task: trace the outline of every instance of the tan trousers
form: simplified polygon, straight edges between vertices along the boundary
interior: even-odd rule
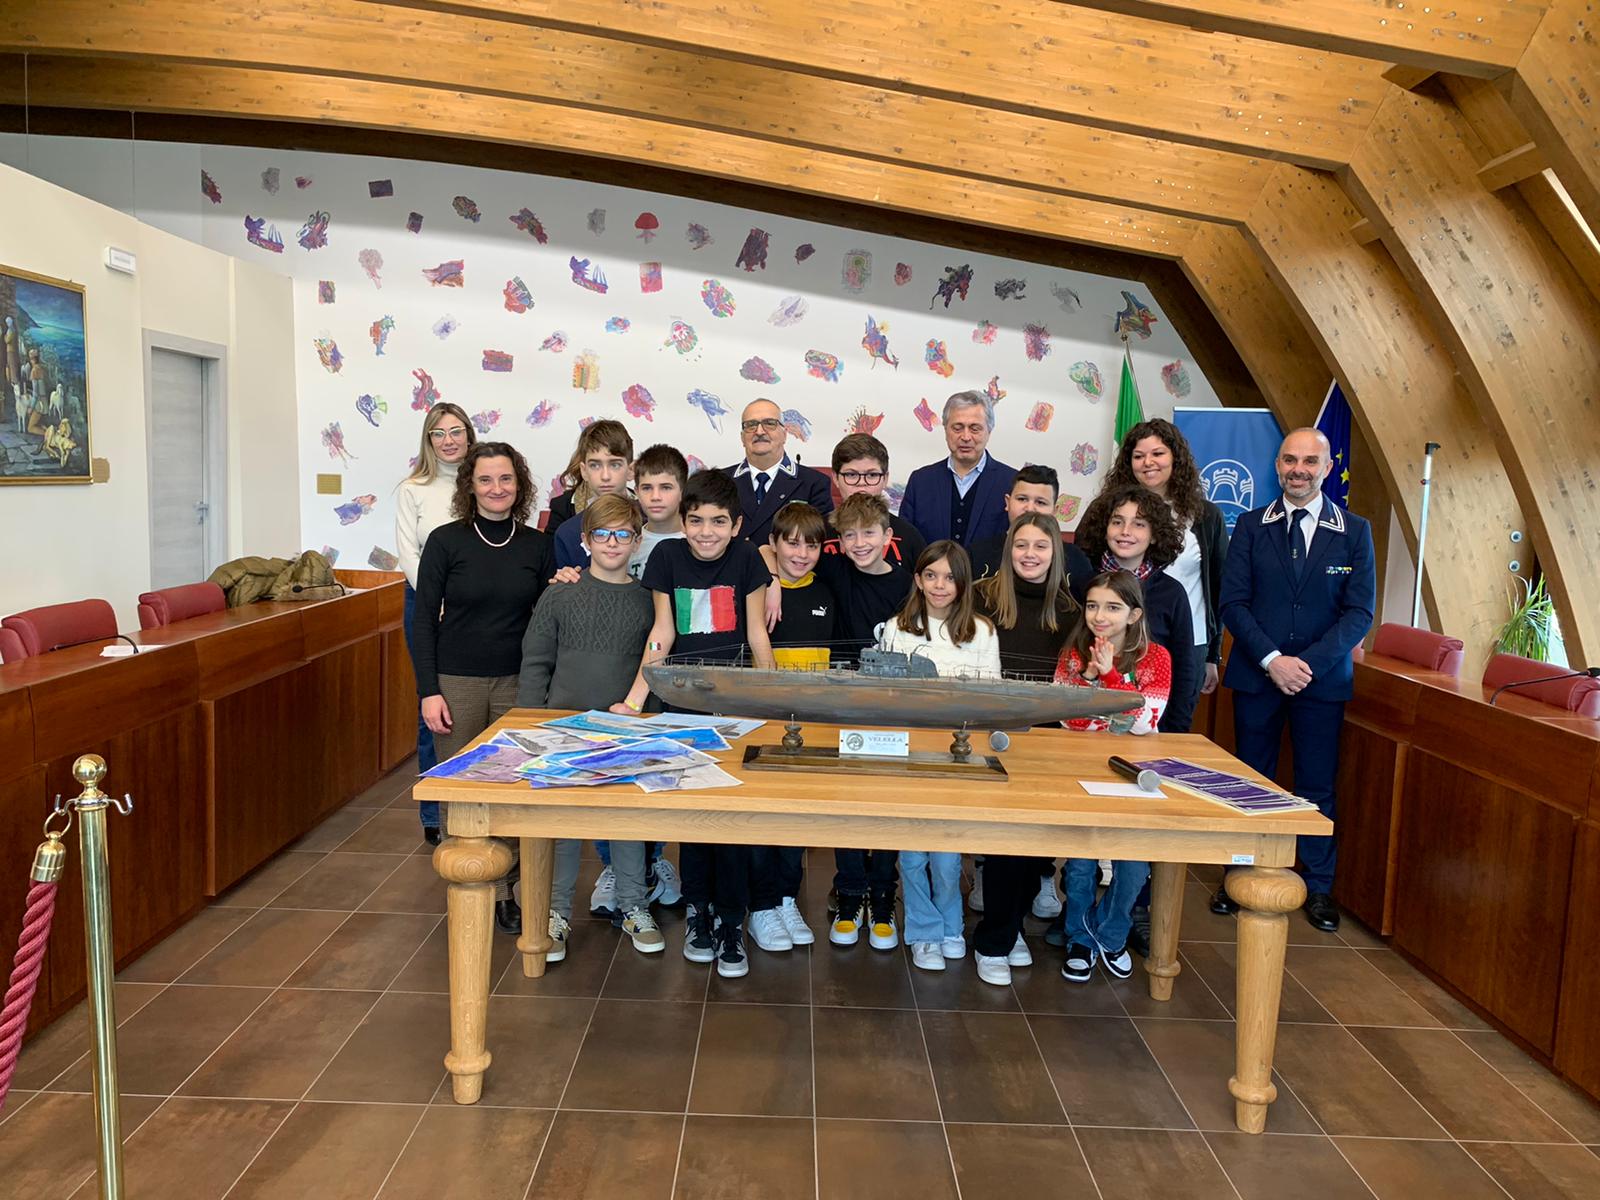
[[[483,677],[440,674],[439,679],[440,694],[445,698],[452,721],[450,733],[433,735],[440,762],[456,755],[480,734],[514,707],[519,676]],[[519,863],[514,862],[511,874],[495,883],[495,898],[501,900],[512,898],[512,885],[519,876]],[[514,856],[518,855],[519,843],[510,840],[509,846]]]

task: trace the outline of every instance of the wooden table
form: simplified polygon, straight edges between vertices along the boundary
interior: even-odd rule
[[[1238,919],[1236,1072],[1229,1081],[1239,1129],[1259,1134],[1276,1093],[1271,1074],[1287,934],[1287,915],[1304,903],[1305,887],[1293,870],[1296,834],[1327,835],[1333,825],[1314,811],[1246,816],[1198,799],[1095,799],[1076,786],[1076,780],[1115,780],[1105,761],[1112,752],[1140,758],[1175,756],[1261,780],[1205,738],[1187,735],[1124,737],[1040,729],[1016,736],[1002,758],[1010,777],[1004,784],[920,778],[905,788],[886,778],[744,770],[739,761],[745,745],[778,743],[783,727],[771,721],[718,758],[744,782],[740,788],[648,794],[631,787],[534,790],[522,785],[423,780],[414,789],[416,799],[447,802],[447,840],[434,852],[434,866],[447,882],[452,1046],[445,1058],[458,1104],[476,1103],[491,1056],[486,1046],[494,883],[510,869],[513,854],[501,838],[520,838],[524,932],[518,942],[525,976],[539,977],[544,971],[554,837],[779,845],[942,850],[972,853],[1152,861],[1151,957],[1145,963],[1151,998],[1167,1001],[1180,970],[1177,953],[1185,867],[1189,862],[1243,866],[1228,875],[1228,893],[1243,906]],[[525,728],[559,714],[541,710],[515,710],[478,740],[505,728]],[[912,749],[946,750],[949,732],[912,732]],[[837,726],[807,724],[810,744],[836,744]]]

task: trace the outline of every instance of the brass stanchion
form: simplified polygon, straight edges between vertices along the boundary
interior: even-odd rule
[[[131,796],[121,803],[101,791],[98,785],[107,772],[103,758],[91,754],[76,759],[72,774],[83,789],[79,797],[63,806],[58,796],[56,809],[71,808],[78,814],[85,921],[89,1011],[94,1042],[93,1079],[99,1159],[99,1189],[102,1200],[121,1200],[123,1187],[114,991],[114,964],[106,835],[106,808],[112,805],[125,814],[132,810]]]

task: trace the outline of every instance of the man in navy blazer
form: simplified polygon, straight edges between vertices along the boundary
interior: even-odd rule
[[[746,452],[746,460],[728,469],[736,481],[742,506],[740,537],[759,546],[769,542],[773,517],[785,504],[796,500],[811,504],[826,516],[833,508],[830,482],[824,473],[798,464],[785,451],[787,435],[779,407],[770,400],[759,399],[746,406],[741,416],[740,437]]]
[[[1004,502],[1016,470],[988,456],[986,448],[994,427],[994,405],[987,393],[963,390],[948,397],[942,416],[949,458],[913,470],[898,514],[922,534],[928,543],[949,537],[965,547],[1005,533],[1008,527]]]
[[[1275,464],[1283,496],[1237,519],[1219,594],[1220,618],[1235,640],[1223,680],[1232,690],[1237,755],[1268,779],[1276,775],[1283,725],[1288,722],[1293,753],[1295,792],[1335,820],[1335,784],[1344,707],[1354,688],[1351,653],[1372,626],[1376,597],[1375,562],[1370,524],[1326,498],[1321,487],[1333,464],[1328,440],[1318,429],[1295,429],[1283,441]],[[1339,915],[1330,895],[1336,866],[1334,838],[1299,837],[1298,852],[1307,889],[1306,912],[1311,925],[1328,933],[1338,929]],[[1220,887],[1211,905],[1214,912],[1233,912],[1238,907]]]

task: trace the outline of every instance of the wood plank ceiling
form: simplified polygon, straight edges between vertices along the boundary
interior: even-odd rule
[[[629,162],[1040,237],[1177,261],[1237,346],[1258,386],[1287,421],[1315,410],[1312,382],[1341,379],[1408,541],[1414,541],[1421,441],[1443,441],[1434,513],[1447,544],[1430,554],[1429,612],[1437,626],[1463,635],[1479,661],[1504,610],[1509,531],[1526,528],[1559,602],[1574,661],[1600,654],[1600,247],[1600,113],[1592,100],[1600,59],[1589,0],[1190,0],[810,0],[804,5],[757,0],[256,0],[246,8],[195,0],[57,0],[49,6],[0,1],[0,52],[25,56],[25,70],[0,72],[0,104],[327,124],[462,139]]]

